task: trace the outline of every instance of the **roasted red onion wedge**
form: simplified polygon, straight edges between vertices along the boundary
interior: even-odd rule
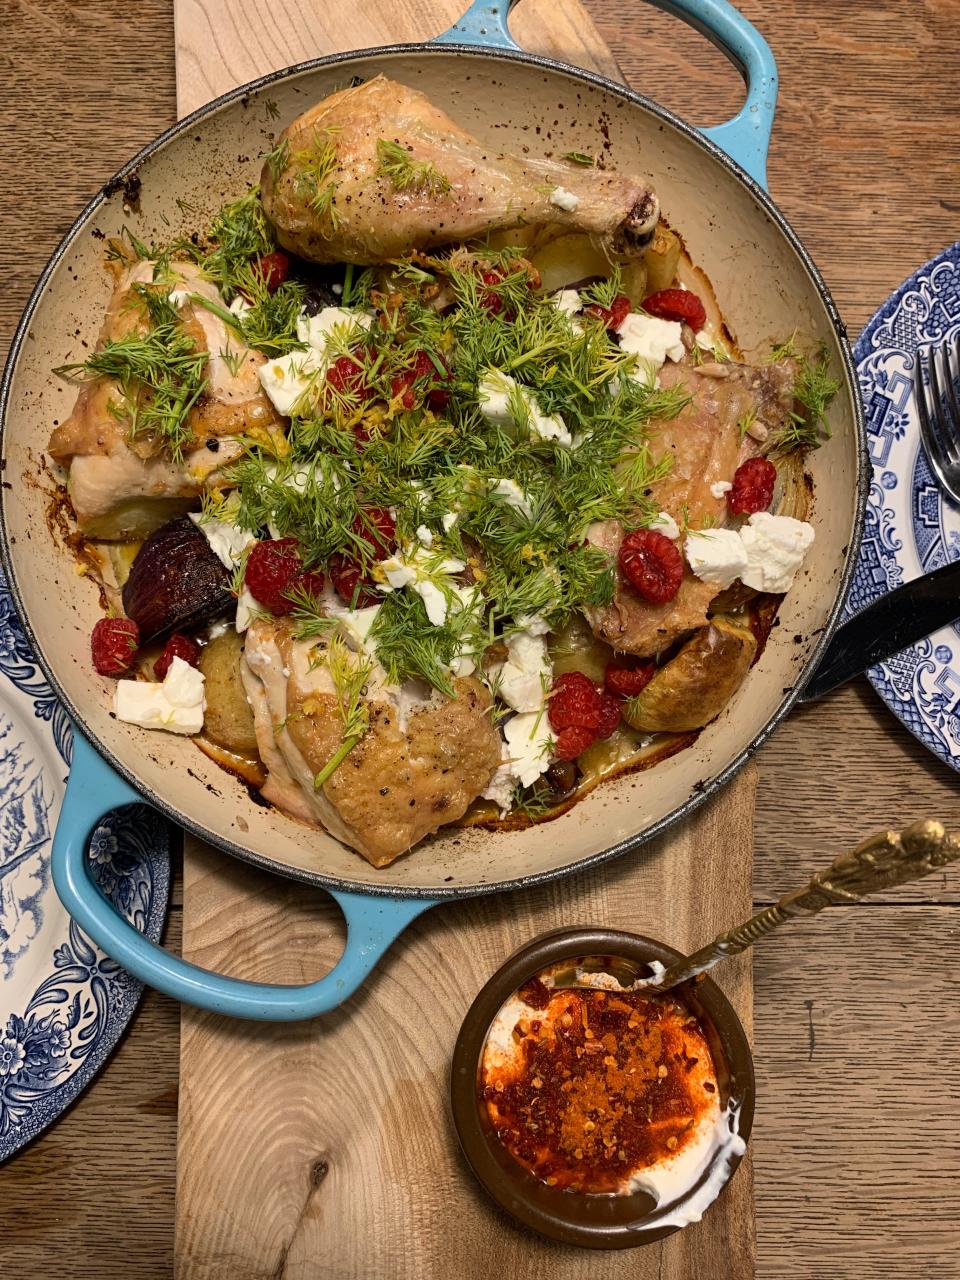
[[[226,615],[236,606],[227,570],[211,549],[204,535],[187,516],[164,524],[147,538],[134,560],[122,593],[124,612],[138,624],[143,643],[160,638],[175,630],[187,632]]]

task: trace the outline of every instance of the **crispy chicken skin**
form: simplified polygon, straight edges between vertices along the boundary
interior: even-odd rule
[[[260,386],[257,371],[265,357],[244,345],[235,332],[227,330],[222,320],[204,307],[187,303],[180,310],[185,330],[200,349],[209,352],[205,373],[207,387],[187,418],[198,443],[186,451],[183,464],[175,464],[156,441],[145,435],[130,442],[125,424],[109,408],[123,399],[116,382],[100,375],[82,383],[73,412],[52,434],[48,450],[55,460],[70,468],[70,495],[81,530],[94,537],[123,538],[141,536],[183,509],[201,492],[209,476],[242,452],[238,443],[226,438],[238,432],[275,429],[281,421]],[[146,327],[143,312],[131,293],[132,285],[152,282],[154,263],[140,260],[121,271],[100,335],[99,346]],[[198,266],[180,262],[172,267],[172,288],[186,289],[220,304],[216,286],[201,277]],[[236,358],[229,368],[222,352],[231,351]]]
[[[390,687],[374,672],[368,688],[369,730],[318,791],[313,780],[342,743],[343,723],[327,667],[316,661],[316,644],[295,641],[286,625],[258,619],[247,634],[242,675],[254,712],[260,753],[270,772],[262,793],[271,802],[304,821],[320,827],[363,854],[375,867],[384,867],[441,826],[459,818],[486,787],[500,761],[500,742],[490,714],[492,702],[489,692],[474,678],[454,680],[455,697]]]
[[[657,198],[646,179],[546,159],[520,158],[494,152],[468,134],[421,93],[381,76],[329,96],[295,120],[280,137],[287,163],[278,171],[277,160],[265,164],[261,179],[264,206],[282,245],[310,261],[368,263],[387,261],[419,249],[470,240],[496,230],[550,223],[591,234],[614,259],[635,257],[650,240],[660,215]],[[449,185],[397,187],[390,177],[379,173],[378,141],[401,143],[414,165],[428,163]],[[576,207],[568,212],[550,201],[550,192],[559,186],[578,198]],[[335,149],[335,163],[318,169],[317,158],[327,146]],[[332,184],[332,215],[327,200],[316,198]]]
[[[698,366],[687,362],[666,365],[659,376],[662,388],[681,387],[692,399],[680,414],[651,428],[651,453],[655,461],[667,455],[673,460],[669,474],[655,485],[650,496],[660,509],[694,529],[723,521],[727,502],[711,493],[713,483],[730,480],[739,464],[759,450],[756,440],[737,426],[749,412],[755,412],[757,425],[773,433],[784,425],[793,406],[793,367],[788,361],[759,367],[728,363]],[[709,606],[718,593],[716,585],[703,582],[687,570],[676,597],[662,606],[645,602],[623,578],[616,568],[616,591],[611,605],[586,611],[594,633],[618,650],[649,657],[671,646],[680,636],[706,625]],[[616,557],[625,532],[619,522],[610,520],[591,525],[587,540]]]

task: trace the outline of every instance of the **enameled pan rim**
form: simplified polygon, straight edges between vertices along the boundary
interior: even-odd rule
[[[855,566],[862,530],[870,474],[864,417],[847,333],[826,283],[792,228],[765,190],[718,146],[692,126],[648,98],[607,77],[543,56],[520,51],[483,49],[467,44],[395,44],[339,53],[302,62],[243,84],[207,103],[162,132],[121,168],[88,203],[55,249],[33,289],[11,344],[0,385],[0,459],[3,455],[9,396],[19,357],[39,301],[54,270],[100,206],[146,159],[223,107],[275,83],[322,68],[390,55],[459,56],[544,69],[563,74],[620,98],[671,125],[690,142],[708,153],[753,195],[799,259],[824,304],[842,356],[845,393],[849,399],[856,436],[858,464],[852,529],[828,618],[801,672],[775,711],[748,746],[674,811],[629,838],[565,866],[480,885],[423,888],[374,884],[337,877],[269,859],[219,835],[179,811],[174,804],[146,787],[126,762],[109,751],[88,726],[81,711],[68,696],[42,652],[21,596],[0,505],[0,557],[24,631],[45,675],[74,722],[97,752],[150,803],[181,827],[210,844],[263,869],[324,888],[377,896],[442,899],[478,896],[543,884],[636,850],[696,811],[742,768],[794,706],[820,660],[837,625]]]

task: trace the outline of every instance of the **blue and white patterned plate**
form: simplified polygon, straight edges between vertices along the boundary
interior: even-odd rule
[[[939,490],[921,446],[913,382],[914,355],[918,346],[936,342],[960,332],[960,241],[916,271],[878,310],[859,337],[854,353],[865,408],[868,442],[873,471],[859,560],[846,605],[848,617],[894,587],[960,558],[960,510]],[[905,726],[944,762],[960,770],[960,627],[953,624],[867,672],[875,689]]]
[[[72,728],[39,669],[16,618],[5,579],[0,570],[0,1161],[6,1159],[56,1119],[99,1070],[135,1011],[143,986],[86,939],[61,905],[50,877],[49,856],[72,750]],[[135,926],[157,942],[166,912],[170,872],[170,828],[151,808],[138,806],[109,817],[96,831],[90,848],[95,874],[104,891]]]

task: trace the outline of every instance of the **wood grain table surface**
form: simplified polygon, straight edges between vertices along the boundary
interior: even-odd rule
[[[771,941],[755,959],[755,1032],[759,1101],[754,1137],[759,1275],[765,1280],[960,1277],[960,1102],[957,950],[960,939],[960,876],[952,873],[868,906],[830,912]],[[781,97],[770,162],[770,188],[829,282],[852,335],[907,273],[960,235],[960,53],[958,0],[744,1],[741,7],[769,38],[781,69]],[[130,155],[175,118],[174,43],[170,0],[0,0],[0,334],[6,343],[40,267],[87,197]],[[57,1125],[0,1170],[0,1241],[4,1274],[24,1280],[64,1276],[95,1280],[157,1280],[172,1275],[179,1017],[174,1003],[152,992],[104,1073]],[[790,718],[759,755],[755,899],[767,902],[865,833],[929,814],[960,826],[957,780],[914,741],[861,681]],[[630,83],[693,121],[716,122],[732,113],[740,83],[719,52],[638,0],[587,0],[587,6]],[[181,902],[175,893],[165,941],[179,944]]]

